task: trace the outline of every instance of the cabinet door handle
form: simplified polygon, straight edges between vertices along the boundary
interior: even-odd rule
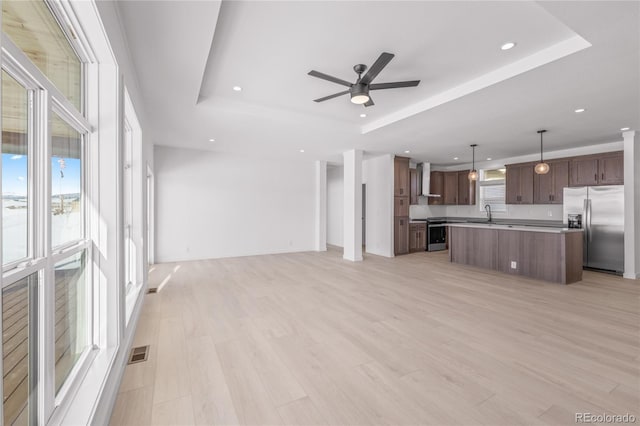
[[[399,194],[403,194],[403,190],[401,187],[399,192],[401,193]]]
[[[597,174],[598,173],[594,174],[594,181],[597,181]]]
[[[403,200],[401,199],[402,200],[398,200],[400,201],[400,205],[403,205]]]
[[[602,173],[601,176],[602,181],[604,181],[604,177],[605,179],[604,174],[605,173]]]

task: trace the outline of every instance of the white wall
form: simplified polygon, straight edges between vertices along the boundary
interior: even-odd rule
[[[393,155],[384,155],[363,161],[363,181],[366,185],[366,252],[387,257],[393,257]]]
[[[343,210],[344,196],[344,170],[342,166],[329,166],[327,169],[327,244],[343,247],[343,218],[344,214]]]
[[[158,262],[165,262],[314,250],[315,208],[315,167],[313,162],[285,162],[214,152],[156,146],[155,151],[156,200],[157,210],[156,225],[158,230],[156,254]]]

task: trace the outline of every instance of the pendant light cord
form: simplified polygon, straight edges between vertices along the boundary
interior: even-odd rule
[[[544,133],[548,130],[539,130],[538,132],[540,135],[540,153],[541,157],[540,159],[540,163],[543,163],[543,133]]]

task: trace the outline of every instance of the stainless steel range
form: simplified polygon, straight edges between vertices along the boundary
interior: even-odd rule
[[[446,250],[447,229],[446,220],[444,219],[427,219],[427,251],[433,251]]]

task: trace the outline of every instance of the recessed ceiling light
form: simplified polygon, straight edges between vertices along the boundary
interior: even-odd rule
[[[234,85],[233,90],[238,92],[242,91],[242,88],[239,86],[235,86]]]
[[[487,158],[487,161],[491,161],[493,159],[491,158]]]
[[[623,131],[627,131],[631,129],[628,127],[624,127],[619,130]]]
[[[299,151],[300,153],[304,153],[306,151],[304,149],[300,149]]]
[[[506,42],[508,43],[504,43],[501,47],[501,50],[509,50],[516,46],[516,43],[512,42]]]
[[[410,150],[405,150],[404,153],[408,154],[409,152],[410,154]]]
[[[215,139],[211,138],[210,140],[209,138],[209,142],[215,142]]]
[[[581,113],[585,111],[585,109],[583,108],[579,108],[575,110],[575,113]]]
[[[359,117],[363,118],[367,117],[367,114],[363,113],[359,115],[361,116]]]
[[[456,160],[460,159],[457,157],[452,158],[455,160]]]

